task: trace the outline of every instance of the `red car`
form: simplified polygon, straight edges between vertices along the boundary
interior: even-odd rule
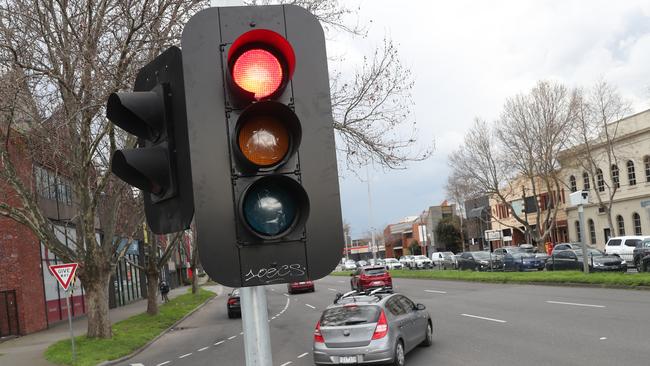
[[[287,286],[287,290],[289,294],[292,294],[298,292],[314,292],[315,290],[314,284],[313,281],[306,281],[288,283]]]
[[[382,287],[392,289],[392,279],[389,272],[382,266],[366,266],[358,269],[350,275],[352,276],[350,283],[352,290],[363,291],[373,288],[377,288]]]

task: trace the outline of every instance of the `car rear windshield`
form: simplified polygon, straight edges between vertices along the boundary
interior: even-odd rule
[[[386,270],[383,268],[370,268],[365,270],[365,275],[374,276],[378,275],[382,275],[386,273]]]
[[[474,252],[473,255],[475,259],[489,259],[490,257],[490,253],[486,252]]]
[[[380,311],[379,307],[371,305],[361,305],[350,304],[340,307],[332,308],[325,310],[321,318],[320,323],[321,326],[340,326],[360,324],[373,323],[377,322]]]

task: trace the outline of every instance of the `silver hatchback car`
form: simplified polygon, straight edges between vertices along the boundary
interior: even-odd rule
[[[314,332],[313,357],[316,365],[333,364],[369,364],[388,363],[398,366],[405,365],[405,354],[419,345],[428,346],[432,344],[433,323],[423,304],[416,304],[405,296],[397,293],[380,293],[379,288],[367,294],[352,292],[337,297],[334,304],[329,306],[323,313]]]

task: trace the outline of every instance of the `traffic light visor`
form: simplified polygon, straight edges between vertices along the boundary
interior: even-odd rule
[[[238,89],[246,95],[255,100],[271,98],[281,93],[293,73],[295,66],[295,55],[291,46],[286,39],[277,33],[263,28],[245,33],[234,41],[228,53],[228,62],[232,81]]]

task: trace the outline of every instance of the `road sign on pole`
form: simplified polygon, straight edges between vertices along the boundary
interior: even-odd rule
[[[69,291],[71,283],[74,283],[75,272],[78,267],[78,263],[69,263],[65,264],[53,265],[48,266],[49,270],[61,286],[66,292],[66,301],[71,342],[72,354],[72,364],[76,364],[76,356],[74,338],[71,321],[70,296],[71,291]]]
[[[73,280],[78,264],[76,263],[67,263],[69,264],[50,265],[48,267],[50,271],[64,290],[67,292],[69,287]]]

